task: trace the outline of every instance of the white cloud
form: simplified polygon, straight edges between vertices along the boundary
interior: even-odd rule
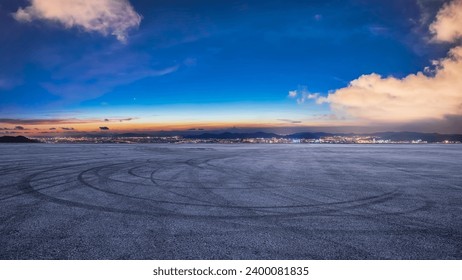
[[[326,97],[317,97],[317,103],[329,103],[332,110],[337,114],[377,123],[402,123],[417,122],[427,120],[443,120],[449,116],[462,115],[462,47],[458,46],[450,50],[447,57],[434,62],[432,67],[426,67],[424,73],[411,74],[401,79],[393,77],[383,77],[374,73],[367,75],[363,75],[357,79],[350,82],[348,87],[343,88],[333,91]],[[453,42],[461,37],[462,23],[462,0],[457,0],[441,8],[435,21],[431,24],[430,29],[436,41],[448,41]]]
[[[295,98],[296,97],[298,93],[297,94],[297,90],[292,90],[294,91],[289,91],[289,92],[288,96],[292,98]]]
[[[88,32],[97,32],[105,36],[110,35],[116,36],[119,41],[125,42],[127,38],[127,34],[130,29],[138,27],[141,21],[141,17],[127,0],[29,0],[31,5],[24,8],[20,8],[13,15],[16,20],[22,22],[30,22],[34,20],[47,20],[60,23],[66,28],[78,27]]]
[[[295,90],[289,91],[288,96],[288,97],[297,99],[297,103],[301,104],[310,99],[316,99],[319,97],[319,93],[311,93],[304,87],[297,90]]]

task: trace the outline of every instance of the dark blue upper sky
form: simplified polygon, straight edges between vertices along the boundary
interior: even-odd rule
[[[450,46],[438,44],[428,44],[428,27],[444,1],[393,0],[307,1],[212,1],[188,0],[149,1],[129,0],[135,11],[143,17],[139,27],[130,29],[125,43],[113,36],[89,31],[79,27],[64,28],[62,24],[48,20],[17,21],[11,14],[30,5],[30,1],[2,0],[0,5],[0,117],[22,119],[49,118],[53,116],[83,118],[121,116],[150,120],[149,116],[163,116],[162,121],[180,121],[187,117],[181,114],[187,112],[197,120],[214,122],[217,118],[222,121],[232,120],[235,111],[237,120],[243,119],[275,121],[279,118],[303,120],[330,113],[328,106],[309,103],[299,104],[287,96],[290,90],[305,90],[325,96],[330,91],[347,86],[350,81],[364,74],[374,73],[400,78],[424,69],[432,60],[444,56]]]

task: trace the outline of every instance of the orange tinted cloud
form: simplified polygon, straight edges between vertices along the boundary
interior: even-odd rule
[[[456,40],[462,36],[462,0],[455,0],[450,3],[445,5],[438,13],[434,22],[430,26],[430,30],[434,35],[434,40],[444,42],[452,42]]]
[[[409,75],[401,79],[390,77],[385,78],[375,73],[364,75],[350,82],[348,87],[335,90],[326,97],[317,98],[317,103],[329,103],[332,110],[340,115],[373,122],[392,123],[402,123],[429,120],[440,120],[452,115],[462,115],[462,47],[458,46],[450,50],[446,58],[433,62],[433,67],[427,67],[425,73],[421,72]],[[443,7],[439,12],[435,21],[431,24],[430,29],[436,41],[454,41],[461,38],[462,18],[462,0],[457,0]]]
[[[116,36],[119,41],[126,41],[128,30],[139,26],[142,18],[133,8],[127,0],[65,0],[30,0],[30,6],[24,8],[20,8],[13,15],[16,20],[23,22],[29,22],[33,20],[45,20],[57,22],[67,28],[78,27],[89,32],[97,32],[104,35],[110,34]]]

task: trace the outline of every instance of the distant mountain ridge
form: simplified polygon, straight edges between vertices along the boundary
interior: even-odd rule
[[[219,134],[211,133],[205,133],[197,135],[188,135],[184,136],[184,138],[193,139],[233,139],[254,138],[264,138],[283,137],[279,135],[274,133],[259,132],[253,133],[237,133],[225,132],[223,133],[217,133]]]
[[[211,132],[199,133],[188,133],[185,131],[174,132],[176,131],[164,131],[160,132],[133,133],[89,134],[82,135],[78,134],[69,137],[105,138],[107,137],[114,138],[134,138],[157,137],[173,137],[178,136],[187,139],[199,139],[203,140],[212,139],[221,139],[225,140],[258,138],[263,139],[277,138],[294,139],[310,139],[314,140],[326,137],[332,137],[336,136],[343,137],[370,137],[384,140],[397,141],[395,142],[406,141],[421,140],[430,143],[449,141],[454,142],[462,142],[462,134],[450,134],[428,133],[402,131],[400,132],[386,132],[364,133],[337,133],[315,132],[302,132],[284,135],[266,132]],[[23,136],[4,136],[0,138],[0,143],[38,143],[40,141],[27,138]]]
[[[252,133],[237,133],[225,132],[223,133],[205,133],[197,135],[190,135],[184,136],[184,138],[191,139],[234,139],[257,138],[276,138],[299,139],[319,139],[323,137],[342,136],[370,136],[393,141],[406,141],[419,140],[430,142],[442,142],[446,140],[451,141],[462,141],[462,134],[445,134],[431,133],[409,132],[381,132],[365,134],[365,133],[360,134],[348,133],[336,133],[314,132],[304,132],[285,135],[280,135],[273,133],[260,132]]]
[[[338,133],[316,132],[302,132],[285,135],[267,132],[216,132],[188,133],[189,131],[162,131],[160,132],[155,132],[133,133],[129,132],[125,133],[97,134],[78,134],[74,136],[77,136],[93,138],[110,137],[122,137],[133,138],[137,137],[141,138],[146,137],[168,137],[179,136],[188,139],[200,139],[204,140],[209,139],[237,139],[260,138],[266,139],[273,138],[300,139],[319,139],[325,137],[342,136],[346,137],[361,136],[370,136],[379,139],[395,141],[406,141],[419,140],[426,141],[430,143],[447,141],[458,141],[462,142],[462,134],[447,134],[431,133],[411,132],[407,131],[393,132],[357,133]]]
[[[40,143],[40,141],[27,138],[28,137],[20,136],[4,136],[0,137],[0,143]]]
[[[382,139],[389,139],[393,141],[407,141],[421,139],[422,141],[433,142],[442,142],[446,140],[451,141],[462,141],[462,134],[446,134],[430,133],[408,132],[380,132],[378,133],[373,133],[368,135],[380,137]]]

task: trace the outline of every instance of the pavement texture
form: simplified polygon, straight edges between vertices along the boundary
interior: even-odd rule
[[[147,145],[63,144],[1,144],[0,149],[0,259],[462,259],[462,145],[194,145],[156,144]]]

